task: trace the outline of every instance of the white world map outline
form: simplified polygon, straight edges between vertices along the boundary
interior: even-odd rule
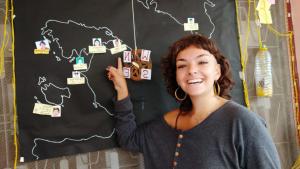
[[[209,37],[207,38],[211,39],[212,37],[213,32],[214,34],[215,29],[215,25],[212,20],[211,17],[207,12],[207,8],[206,7],[207,5],[211,7],[215,7],[215,4],[209,0],[205,0],[208,2],[204,2],[204,5],[205,13],[209,19],[210,22],[213,26],[213,28],[211,32],[210,33]]]
[[[43,94],[45,101],[49,104],[54,105],[58,105],[63,106],[64,98],[71,98],[71,93],[69,88],[67,87],[60,87],[52,83],[45,84],[44,82],[46,82],[46,77],[42,76],[44,77],[39,77],[39,80],[38,85],[41,86],[41,93]],[[69,95],[60,95],[61,99],[61,102],[59,103],[55,103],[51,101],[50,102],[47,98],[47,96],[44,91],[48,90],[49,86],[50,88],[52,85],[53,87],[63,91],[67,90],[68,94]],[[35,97],[36,99],[38,98],[36,97]],[[42,86],[40,85],[44,85]]]
[[[45,29],[48,28],[48,23],[52,22],[56,22],[62,24],[70,24],[72,23],[90,29],[100,30],[105,29],[105,34],[111,36],[116,39],[116,38],[120,39],[118,37],[113,35],[113,33],[110,29],[106,27],[86,26],[85,24],[76,22],[77,21],[69,20],[65,22],[57,20],[51,19],[46,21],[45,25],[42,29],[41,27],[42,32],[41,35],[46,39],[50,41],[50,43],[52,42],[56,43],[57,46],[60,51],[61,57],[65,59],[68,59],[71,64],[73,62],[76,56],[81,56],[83,52],[86,56],[90,55],[86,52],[86,48],[82,48],[79,53],[76,49],[74,49],[70,50],[72,51],[70,56],[66,56],[65,57],[63,48],[59,42],[59,38],[56,37],[52,34],[53,30],[49,29]],[[53,140],[42,138],[34,138],[33,143],[34,141],[34,145],[32,148],[32,155],[37,159],[39,159],[39,156],[34,152],[35,150],[38,146],[37,141],[42,141],[50,143],[58,143],[56,144],[62,143],[68,140],[73,141],[85,141],[90,139],[91,138],[95,138],[106,139],[111,138],[115,131],[115,129],[113,129],[111,133],[107,137],[103,136],[97,134],[87,138],[74,139],[72,138],[64,138],[61,140]],[[101,105],[96,99],[97,98],[96,94],[90,85],[87,77],[84,73],[89,71],[91,63],[94,57],[93,53],[87,65],[87,70],[79,70],[80,74],[84,76],[87,85],[93,95],[93,106],[96,108],[100,107],[104,109],[106,113],[110,116],[113,116],[113,114],[109,112],[107,108]],[[41,92],[43,93],[45,101],[49,104],[53,105],[53,102],[48,101],[46,95],[45,96],[43,90],[47,90],[47,87],[43,86],[45,87],[41,87]],[[46,81],[46,77],[39,77],[39,80],[38,85]],[[105,44],[112,43],[112,39],[102,43]],[[49,84],[53,84],[57,89],[62,89],[52,83],[47,84],[45,86],[49,86]],[[132,48],[127,45],[125,46],[131,50]],[[44,36],[46,35],[51,38],[49,38],[49,39]],[[63,99],[61,104],[59,105],[63,105]],[[36,96],[35,95],[35,99],[38,100]],[[71,97],[71,93],[69,89],[70,95]],[[120,38],[121,42],[124,42],[121,40]],[[61,97],[63,98],[62,94]],[[55,52],[52,53],[55,54]],[[75,53],[75,57],[74,56]]]
[[[158,7],[158,2],[154,0],[147,0],[145,2],[140,0],[137,0],[137,2],[142,4],[147,10],[149,10],[151,5],[154,5],[154,12],[158,13],[159,14],[167,15],[168,16],[172,19],[178,24],[182,26],[183,26],[183,23],[181,22],[175,17],[171,14],[167,12],[159,10]],[[209,0],[206,0],[203,4],[205,14],[209,19],[209,20],[213,27],[210,33],[208,38],[211,39],[213,34],[215,30],[215,25],[212,20],[210,14],[209,16],[207,6],[214,8],[216,4]],[[192,30],[191,32],[193,32]]]
[[[34,147],[33,145],[32,152],[31,150],[33,156],[36,157],[36,161],[37,159],[38,161],[39,157],[34,151],[38,144],[37,145],[37,141],[42,141],[54,144],[60,144],[66,141],[71,141],[78,142],[87,141],[94,138],[107,139],[111,138],[115,132],[115,129],[113,129],[113,131],[107,136],[101,136],[96,134],[86,138],[81,138],[77,139],[71,138],[64,138],[60,140],[51,140],[40,138],[35,138],[33,142],[34,142]]]
[[[105,34],[114,38],[115,39],[119,39],[118,37],[114,35],[112,31],[107,27],[86,26],[84,23],[79,23],[73,20],[69,20],[65,22],[53,19],[51,19],[46,21],[45,26],[41,28],[42,32],[41,34],[42,36],[46,35],[50,37],[51,41],[56,43],[60,51],[61,55],[64,59],[69,59],[70,63],[74,61],[75,57],[79,55],[76,49],[72,49],[71,55],[67,57],[64,56],[64,52],[62,47],[59,42],[59,38],[53,37],[51,29],[46,29],[49,22],[55,22],[64,24],[68,24],[72,23],[90,29],[100,30],[105,29]],[[52,140],[41,138],[33,138],[34,145],[31,152],[33,156],[39,159],[38,155],[34,153],[35,148],[38,146],[37,141],[41,141],[58,144],[62,143],[68,140],[77,142],[86,141],[93,138],[110,139],[115,132],[115,127],[109,136],[101,136],[96,134],[91,136],[87,138],[73,139],[75,138],[64,138],[61,140]],[[181,22],[168,12],[162,11],[158,9],[158,4],[155,0],[151,0],[149,6],[148,0],[146,0],[146,4],[139,0],[136,1],[142,4],[145,8],[149,10],[151,5],[155,4],[154,12],[161,14],[166,15],[173,19],[179,25],[184,26]],[[89,84],[87,76],[83,73],[89,71],[91,62],[95,54],[92,54],[88,65],[88,69],[80,72],[84,77],[90,90],[92,91],[94,98],[93,104],[96,109],[98,106],[104,109],[108,115],[113,116],[113,114],[109,112],[106,108],[96,101],[96,94]],[[210,39],[213,33],[215,29],[215,25],[212,21],[210,16],[207,12],[206,5],[213,7],[216,5],[209,0],[207,0],[204,3],[205,12],[209,19],[211,24],[214,25],[209,37]],[[42,90],[47,90],[48,85],[52,85],[60,89],[61,88],[51,83],[49,83],[40,89],[43,94],[47,103],[54,104],[47,100],[45,95]],[[136,45],[135,26],[134,15],[133,0],[132,1],[132,7],[134,31],[134,37],[135,49],[137,48]],[[86,48],[80,49],[79,57],[83,51],[88,56],[86,52]],[[112,39],[108,41],[102,43],[107,45],[108,43],[112,43]],[[55,56],[58,62],[61,59],[56,56]],[[126,45],[131,51],[133,49],[127,45]],[[63,106],[63,95],[62,98],[62,103],[59,104]],[[68,91],[70,92],[69,88],[67,86]],[[74,52],[76,55],[74,58]],[[121,43],[123,41],[120,39]],[[55,52],[52,53],[55,54]],[[71,92],[70,96],[71,98]],[[40,79],[39,82],[40,84]]]
[[[75,21],[71,20],[66,21],[66,22],[53,19],[49,19],[51,20],[47,20],[44,27],[40,29],[42,30],[42,31],[41,35],[44,36],[46,35],[51,38],[49,38],[50,42],[52,42],[56,43],[57,46],[60,51],[61,57],[65,59],[68,59],[71,64],[77,56],[82,56],[82,52],[83,53],[87,56],[89,56],[90,55],[86,52],[86,48],[82,48],[79,53],[76,49],[72,49],[71,52],[70,56],[65,56],[64,54],[64,50],[62,46],[59,41],[59,38],[54,36],[52,33],[53,31],[52,29],[48,28],[48,24],[52,22],[57,22],[55,23],[70,25],[68,24],[73,24],[89,29],[93,29],[98,31],[104,29],[105,34],[112,37],[113,38],[118,38],[118,37],[114,35],[112,31],[107,27],[106,27],[86,26],[84,23],[79,23]],[[108,115],[113,116],[113,114],[108,111],[107,108],[106,108],[98,102],[97,101],[95,92],[89,84],[90,83],[87,83],[87,85],[91,91],[94,97],[93,106],[96,108],[100,107],[103,108]],[[90,68],[91,61],[94,56],[95,55],[92,55],[90,60],[87,65],[88,67],[88,69],[84,71],[79,71],[83,76],[83,72],[88,72]],[[108,40],[110,41],[102,42],[105,44],[112,43],[112,40]],[[88,82],[88,79],[86,76],[84,76],[86,81]],[[126,46],[130,49],[131,49],[127,44]]]

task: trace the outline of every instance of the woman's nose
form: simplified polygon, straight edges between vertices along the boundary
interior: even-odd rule
[[[197,74],[198,70],[197,70],[196,66],[191,65],[190,67],[189,65],[189,73],[190,75],[195,74]]]

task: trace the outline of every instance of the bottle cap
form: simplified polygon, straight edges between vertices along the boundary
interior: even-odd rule
[[[266,45],[262,45],[259,49],[260,50],[264,50],[262,51],[268,50],[267,46]]]

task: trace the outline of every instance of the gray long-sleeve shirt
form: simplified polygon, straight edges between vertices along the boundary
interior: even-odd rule
[[[180,169],[280,169],[280,163],[278,155],[275,146],[263,120],[259,116],[233,101],[229,101],[213,113],[205,120],[191,129],[186,131],[176,130],[168,125],[163,117],[154,120],[141,125],[137,127],[135,121],[135,117],[132,111],[132,104],[129,97],[115,103],[115,109],[117,121],[116,125],[116,129],[120,146],[131,151],[138,151],[144,153],[145,169],[169,169],[173,168]]]

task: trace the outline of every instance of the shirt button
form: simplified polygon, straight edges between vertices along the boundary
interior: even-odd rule
[[[179,152],[175,152],[175,156],[178,157],[179,156]]]
[[[178,139],[182,139],[183,137],[183,135],[181,133],[178,137],[180,138]]]
[[[181,147],[181,144],[179,143],[178,142],[176,146],[179,148]]]

